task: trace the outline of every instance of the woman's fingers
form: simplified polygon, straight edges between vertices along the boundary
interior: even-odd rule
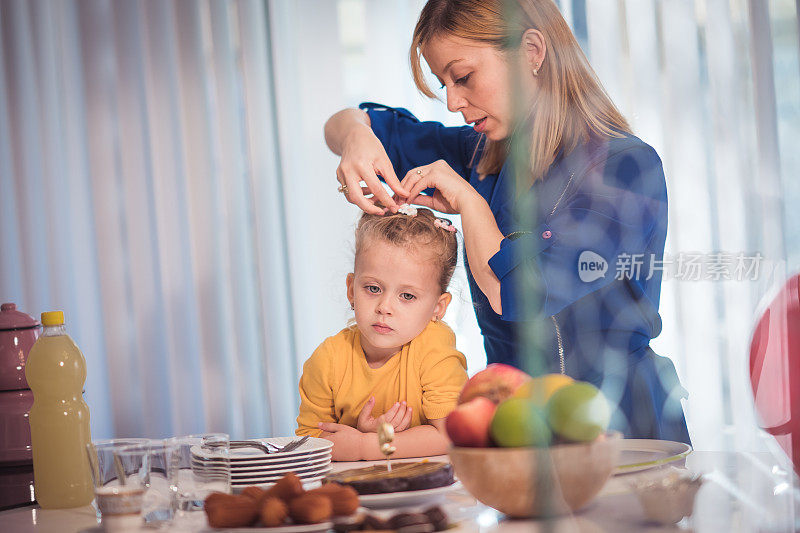
[[[413,203],[415,205],[441,211],[446,211],[441,208],[436,202],[434,198],[428,195],[420,194],[414,199]]]
[[[381,183],[375,171],[371,169],[355,170],[342,170],[340,167],[337,171],[337,178],[340,182],[344,181],[347,186],[348,193],[346,196],[347,200],[357,206],[365,212],[371,214],[381,215],[385,213],[384,207],[394,208],[396,211],[396,204]],[[361,185],[362,180],[366,185]],[[381,206],[376,205],[379,202]]]
[[[416,203],[416,202],[422,191],[430,187],[435,187],[430,178],[426,176],[423,176],[413,184],[410,188],[408,200],[410,204],[412,202]]]
[[[389,186],[395,194],[405,198],[408,194],[407,190],[398,179],[391,163],[388,159],[375,166],[375,170],[384,178],[384,180]]]
[[[385,207],[396,210],[397,206],[381,183],[375,170],[370,170],[365,173],[363,179],[373,195],[373,200],[377,200]]]
[[[416,168],[408,172],[402,183],[408,191],[409,194],[407,198],[408,203],[417,203],[417,198],[423,190],[432,187],[436,188],[435,177],[431,172],[430,165]]]
[[[351,173],[345,173],[343,178],[347,187],[346,199],[367,213],[380,215],[384,213],[380,207],[376,206],[372,198],[367,198],[362,191],[364,189],[360,184],[361,178]],[[373,192],[373,186],[370,185],[369,180],[363,180],[368,183],[366,188]]]
[[[444,162],[438,161],[431,164],[414,168],[407,172],[403,179],[398,182],[388,161],[370,168],[360,167],[351,167],[346,170],[341,168],[337,168],[337,179],[348,186],[347,200],[367,213],[381,215],[397,211],[399,205],[403,203],[413,204],[450,213],[457,213],[458,209],[455,203],[459,194],[460,178]],[[386,191],[377,174],[382,175],[393,191]],[[431,196],[423,195],[423,191],[430,188],[436,189],[435,194]],[[459,183],[454,182],[452,178],[459,178]]]
[[[400,183],[404,189],[406,193],[406,198],[408,198],[411,193],[412,187],[423,177],[424,173],[427,169],[427,166],[423,166],[421,167],[413,168],[403,178]]]

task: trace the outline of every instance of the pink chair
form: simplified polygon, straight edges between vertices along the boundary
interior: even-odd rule
[[[776,438],[777,442],[793,462],[795,471],[800,475],[800,274],[796,274],[783,286],[764,312],[755,329],[750,348],[750,377],[755,405],[761,427]]]

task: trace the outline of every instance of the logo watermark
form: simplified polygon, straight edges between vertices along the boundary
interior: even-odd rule
[[[621,253],[616,258],[614,279],[639,279],[650,280],[658,273],[665,279],[674,279],[682,281],[756,281],[759,277],[764,258],[759,252],[751,253],[740,252],[736,253],[722,252],[701,253],[697,252],[681,252],[674,255],[666,254],[659,260],[655,254],[633,254]],[[578,273],[581,281],[588,283],[605,276],[608,269],[608,263],[605,258],[594,252],[587,250],[580,254],[578,262]]]
[[[585,250],[580,255],[578,261],[578,271],[581,281],[588,283],[604,277],[608,269],[608,262],[601,256],[593,251]]]

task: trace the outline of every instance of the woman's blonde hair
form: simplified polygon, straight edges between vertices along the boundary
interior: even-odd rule
[[[452,36],[487,44],[504,51],[517,49],[527,29],[536,29],[544,36],[547,52],[538,72],[538,87],[529,118],[531,146],[530,164],[531,178],[529,185],[543,177],[559,150],[568,153],[591,136],[620,137],[630,132],[630,126],[606,93],[558,8],[552,0],[517,0],[511,3],[500,0],[428,0],[421,13],[414,31],[410,52],[411,69],[415,83],[422,93],[432,98],[437,97],[425,81],[421,65],[421,50],[435,37]],[[508,154],[508,141],[492,142],[488,138],[476,170],[481,174],[498,173]],[[504,11],[505,3],[511,4],[511,9]]]
[[[375,215],[364,213],[359,220],[355,233],[355,254],[356,260],[365,247],[378,240],[409,249],[414,253],[427,252],[437,264],[440,272],[438,281],[442,293],[446,292],[457,262],[457,241],[455,232],[438,227],[434,223],[436,218],[432,211],[418,207],[416,217],[403,214],[383,215]]]

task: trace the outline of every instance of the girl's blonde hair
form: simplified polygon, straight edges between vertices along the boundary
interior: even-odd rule
[[[355,232],[355,258],[370,244],[378,240],[410,249],[415,252],[423,251],[429,253],[438,264],[440,273],[438,281],[442,293],[446,292],[457,262],[457,244],[456,233],[433,225],[436,218],[432,211],[418,207],[416,217],[403,214],[381,215],[362,214]]]
[[[627,122],[606,93],[555,3],[551,0],[428,0],[421,13],[414,31],[410,52],[411,69],[415,83],[422,93],[432,98],[437,97],[425,81],[421,65],[421,49],[435,37],[452,36],[487,44],[504,51],[515,50],[520,46],[523,35],[528,29],[536,29],[544,36],[547,52],[538,74],[538,90],[530,110],[531,155],[530,159],[531,179],[529,185],[543,177],[559,150],[568,153],[591,136],[620,137],[631,131]],[[492,142],[488,138],[476,170],[481,174],[499,172],[508,154],[508,141]],[[505,3],[512,8],[504,12]]]

